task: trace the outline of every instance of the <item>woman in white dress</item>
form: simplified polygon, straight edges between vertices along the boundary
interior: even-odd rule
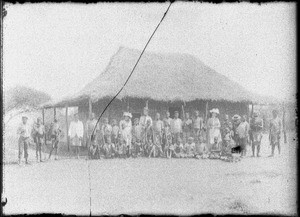
[[[218,140],[218,144],[222,141],[221,136],[220,128],[221,126],[219,119],[218,120],[217,116],[219,113],[219,109],[215,108],[211,110],[210,109],[211,117],[208,119],[207,124],[208,142],[208,148],[210,151],[215,141],[214,139],[217,138]]]

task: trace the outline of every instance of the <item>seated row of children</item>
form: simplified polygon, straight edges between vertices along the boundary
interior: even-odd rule
[[[231,133],[229,129],[225,129],[225,134],[222,142],[218,144],[218,138],[215,139],[215,143],[212,145],[206,144],[204,136],[199,136],[198,140],[195,142],[193,137],[189,137],[185,145],[180,135],[175,136],[171,134],[163,136],[154,134],[150,135],[145,134],[143,139],[136,139],[134,136],[130,141],[126,141],[121,135],[113,144],[111,137],[106,138],[104,143],[101,147],[94,141],[90,147],[89,155],[91,159],[98,159],[102,157],[109,158],[113,158],[117,157],[121,158],[134,157],[146,157],[183,158],[209,158],[214,159],[218,158],[229,161],[232,160],[232,149],[234,146]]]

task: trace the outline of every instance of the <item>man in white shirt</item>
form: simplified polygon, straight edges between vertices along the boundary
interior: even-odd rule
[[[28,149],[29,141],[31,133],[31,128],[27,121],[28,121],[28,117],[24,116],[22,118],[22,122],[18,128],[17,133],[19,135],[18,146],[19,150],[18,154],[19,164],[21,163],[21,156],[23,152],[23,148],[24,149],[24,153],[25,163],[28,164]]]
[[[171,130],[173,134],[174,142],[174,144],[177,143],[178,138],[180,138],[181,137],[182,129],[183,124],[181,119],[179,117],[179,113],[180,112],[176,111],[175,110],[174,117],[171,127]]]
[[[79,158],[79,152],[81,145],[82,147],[82,142],[84,130],[83,124],[79,119],[78,114],[75,114],[74,117],[74,121],[73,121],[70,123],[69,132],[68,132],[70,139],[72,147],[73,145],[76,149],[77,159]]]

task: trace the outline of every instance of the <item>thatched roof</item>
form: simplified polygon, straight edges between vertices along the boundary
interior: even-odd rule
[[[145,52],[139,62],[132,76],[124,89],[118,97],[120,99],[124,97],[149,98],[154,100],[163,101],[190,101],[198,99],[207,100],[242,102],[252,102],[264,100],[263,97],[258,96],[246,90],[237,83],[232,81],[225,76],[219,73],[207,66],[197,58],[188,54],[181,54],[173,53],[169,54]],[[141,51],[124,47],[120,47],[116,54],[110,60],[109,64],[103,72],[91,82],[86,85],[81,91],[72,96],[56,102],[51,105],[60,106],[69,103],[78,102],[87,98],[91,98],[93,102],[106,97],[113,97],[123,85],[140,55]]]

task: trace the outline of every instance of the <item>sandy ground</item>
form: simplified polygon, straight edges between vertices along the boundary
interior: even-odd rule
[[[4,195],[7,199],[7,203],[4,209],[4,214],[35,213],[56,213],[89,215],[112,214],[135,214],[140,213],[163,214],[189,214],[210,213],[221,214],[236,213],[249,214],[266,213],[296,215],[296,142],[290,137],[289,144],[284,144],[282,155],[269,158],[270,148],[264,140],[261,158],[251,158],[249,149],[248,156],[238,163],[229,163],[218,160],[174,159],[120,159],[88,161],[84,160],[66,159],[48,161],[43,163],[33,163],[25,166],[9,165],[4,165]]]

